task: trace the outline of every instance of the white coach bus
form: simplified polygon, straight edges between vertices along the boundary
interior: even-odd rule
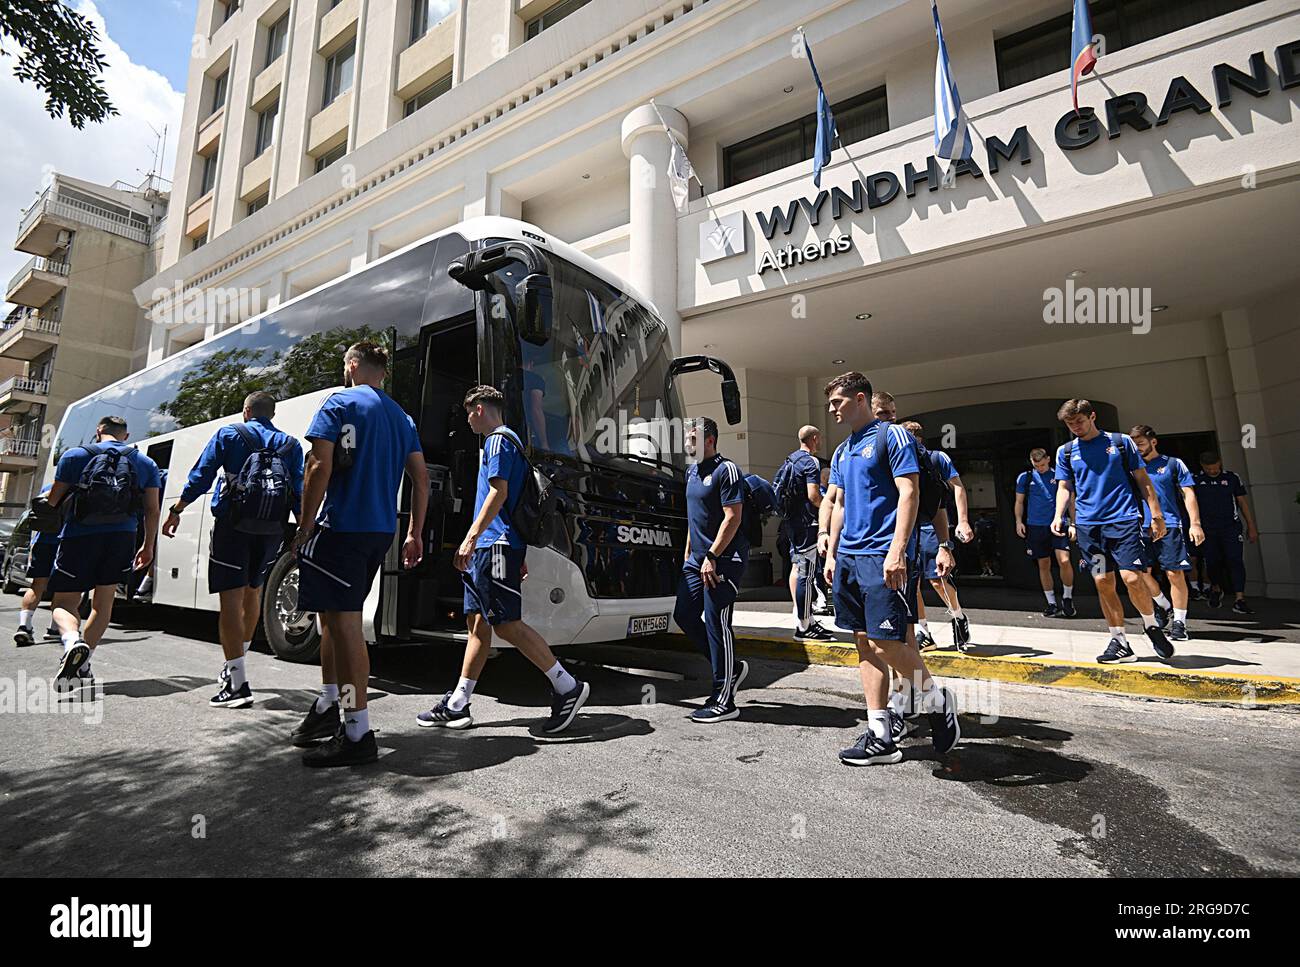
[[[560,499],[549,546],[530,549],[523,616],[553,644],[609,641],[668,629],[685,537],[684,458],[680,445],[665,445],[684,415],[673,381],[678,374],[709,369],[721,378],[728,422],[740,420],[739,392],[728,365],[710,357],[673,358],[667,329],[651,305],[598,263],[533,226],[506,218],[471,219],[328,283],[75,402],[68,408],[56,438],[47,480],[59,453],[92,440],[98,418],[111,413],[127,418],[132,441],[167,471],[162,507],[177,500],[194,463],[216,428],[238,419],[246,393],[264,389],[277,396],[276,426],[302,440],[316,408],[341,382],[343,349],[362,338],[387,344],[393,361],[386,390],[416,421],[432,482],[423,563],[409,572],[400,568],[398,536],[364,604],[366,636],[372,644],[464,638],[462,581],[451,560],[472,518],[480,442],[469,430],[460,400],[477,383],[495,384],[506,394],[507,421],[527,443],[532,462],[552,478]],[[219,599],[205,590],[211,517],[206,497],[184,514],[174,539],[158,538],[152,592],[141,603],[217,611]],[[283,552],[270,570],[263,601],[263,631],[273,650],[286,660],[313,661],[320,650],[315,616],[297,608],[297,563]],[[397,536],[405,533],[410,490],[406,480],[400,498]]]

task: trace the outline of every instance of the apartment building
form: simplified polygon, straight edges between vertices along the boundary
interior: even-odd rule
[[[5,299],[14,306],[0,325],[0,418],[8,422],[0,431],[0,515],[17,516],[25,507],[52,451],[59,449],[55,431],[68,404],[138,368],[145,361],[136,348],[148,343],[147,318],[132,296],[134,287],[157,272],[160,254],[154,240],[161,237],[168,195],[160,179],[152,178],[135,187],[119,182],[106,186],[56,173],[34,202],[21,214],[14,249],[33,255],[8,282]]]
[[[1152,423],[1168,450],[1190,459],[1212,447],[1250,483],[1263,538],[1247,550],[1252,592],[1300,597],[1300,406],[1294,359],[1300,351],[1300,288],[1291,241],[1300,215],[1300,4],[1295,0],[1091,0],[1102,56],[1096,73],[1081,82],[1076,116],[1070,94],[1070,3],[1065,0],[940,0],[945,36],[976,152],[960,167],[934,158],[935,33],[926,0],[201,0],[174,183],[179,200],[163,241],[161,272],[136,288],[136,300],[157,320],[140,352],[153,363],[230,325],[471,215],[520,217],[604,263],[652,299],[683,351],[721,354],[736,368],[745,398],[745,421],[724,435],[724,452],[770,477],[802,423],[825,424],[822,381],[849,367],[863,368],[954,455],[980,514],[996,526],[1008,579],[1033,581],[1014,536],[1012,485],[1030,447],[1063,441],[1054,408],[1068,396],[1094,398],[1109,429]],[[816,92],[797,32],[803,26],[837,120],[839,140],[817,188],[811,181]],[[701,181],[679,212],[665,176],[670,148],[660,117],[687,150]],[[1127,325],[1073,312],[1080,291],[1132,294],[1138,322]],[[178,303],[217,290],[241,294],[214,312],[186,316]],[[693,410],[716,413],[718,403],[685,386]],[[1053,319],[1051,305],[1068,299],[1072,311]]]

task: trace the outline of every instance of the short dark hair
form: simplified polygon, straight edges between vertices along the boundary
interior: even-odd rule
[[[470,389],[464,399],[463,406],[468,409],[479,404],[492,406],[499,412],[503,411],[505,400],[504,394],[498,389],[488,384],[481,384]]]
[[[1221,462],[1221,455],[1216,451],[1203,451],[1199,456],[1199,462],[1204,465],[1213,465]]]
[[[717,422],[708,416],[696,418],[696,425],[704,440],[712,437],[715,441],[715,446],[719,436],[719,430]]]
[[[276,407],[276,399],[271,393],[263,391],[256,391],[247,395],[244,401],[244,409],[248,410],[254,418],[268,420],[274,416]]]
[[[1092,403],[1085,399],[1071,399],[1064,402],[1058,410],[1057,418],[1062,421],[1080,415],[1086,416],[1094,414],[1094,409]]]
[[[827,383],[824,389],[824,394],[828,397],[837,390],[841,390],[846,394],[850,396],[862,393],[869,398],[873,397],[872,383],[862,372],[850,371],[834,378]]]
[[[100,418],[97,424],[97,432],[107,432],[111,435],[117,437],[124,436],[128,430],[128,424],[124,417],[116,415],[107,415]]]
[[[1130,431],[1130,436],[1134,437],[1139,436],[1149,439],[1157,439],[1157,435],[1153,428],[1149,425],[1141,424],[1133,426]]]
[[[896,403],[895,397],[887,391],[876,391],[870,395],[873,407],[881,403]]]
[[[902,423],[902,427],[914,436],[920,439],[923,433],[923,426],[918,422],[910,420]]]
[[[368,341],[362,341],[354,344],[348,348],[345,354],[345,363],[355,361],[365,366],[387,372],[389,363],[388,353],[381,345]]]

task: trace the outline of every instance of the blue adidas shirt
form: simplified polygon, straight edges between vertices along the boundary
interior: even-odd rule
[[[1167,528],[1176,528],[1182,526],[1182,513],[1179,495],[1181,487],[1191,487],[1195,484],[1190,470],[1179,458],[1162,455],[1144,463],[1157,496],[1159,504],[1164,515]],[[1150,512],[1148,507],[1144,515],[1144,520],[1149,523]]]
[[[103,448],[126,450],[126,457],[135,469],[137,484],[142,490],[161,487],[159,470],[155,462],[128,443],[110,439],[96,444]],[[65,483],[74,489],[92,456],[82,445],[67,450],[58,462],[55,474],[55,481]],[[135,534],[139,523],[134,516],[118,523],[98,524],[81,524],[69,517],[65,522],[59,535],[60,539],[96,534],[125,532]],[[63,498],[65,503],[71,497],[70,493]]]
[[[733,462],[716,453],[712,458],[690,465],[687,471],[686,492],[691,554],[690,561],[697,567],[703,561],[705,552],[711,548],[722,526],[724,507],[742,503],[744,499],[744,485],[741,472]],[[743,562],[747,556],[749,545],[741,525],[732,541],[717,557],[723,562]]]
[[[474,513],[475,519],[489,496],[491,479],[501,479],[507,482],[507,494],[505,504],[477,541],[476,548],[485,548],[501,542],[517,549],[527,546],[511,524],[511,516],[518,504],[528,467],[517,437],[510,429],[503,427],[487,436],[481,456]]]
[[[960,476],[951,459],[944,451],[930,450],[929,454],[935,467],[940,473],[945,481],[950,481]],[[951,489],[943,496],[941,507],[947,511],[950,535],[954,535],[957,522],[957,514],[955,500]],[[932,521],[926,520],[920,520],[919,527],[922,533],[934,533],[934,526]]]
[[[1040,472],[1031,469],[1020,474],[1016,482],[1016,493],[1026,496],[1025,522],[1029,526],[1050,526],[1055,517],[1055,504],[1058,487],[1052,469]]]
[[[328,440],[338,446],[351,442],[355,448],[353,465],[348,470],[336,470],[331,478],[317,521],[339,532],[392,533],[396,530],[398,497],[406,460],[410,454],[423,454],[415,423],[398,404],[380,390],[364,384],[338,391],[324,401],[313,418],[306,435],[308,440]]]
[[[797,529],[814,530],[818,522],[818,510],[806,497],[807,485],[810,483],[820,488],[821,468],[819,461],[813,454],[801,448],[790,454],[788,458],[792,464],[793,479],[798,482],[798,486],[803,498],[800,502],[798,515],[789,523]]]
[[[1231,530],[1239,526],[1239,511],[1236,498],[1247,494],[1247,489],[1237,474],[1223,469],[1217,476],[1211,476],[1202,470],[1194,475],[1193,480],[1203,528],[1207,532],[1217,532]]]
[[[887,424],[883,433],[877,429],[881,421],[874,421],[853,434],[837,448],[831,462],[831,483],[843,492],[844,519],[837,553],[883,555],[887,553],[893,540],[898,506],[898,490],[893,478],[919,473],[918,451],[915,439],[908,431],[897,425]],[[878,453],[878,441],[883,439],[887,453]]]
[[[38,531],[32,530],[30,536],[29,545],[29,549],[39,544],[57,544],[59,540],[59,536],[58,531]],[[52,487],[52,484],[46,484],[37,496],[43,496],[48,494]]]
[[[229,488],[225,486],[225,479],[238,477],[252,451],[247,442],[233,424],[220,428],[209,441],[190,473],[180,498],[188,505],[194,502],[216,483],[211,502],[213,516],[220,519],[227,511]],[[263,446],[277,450],[286,447],[283,457],[292,487],[294,513],[298,512],[303,485],[304,457],[301,444],[273,426],[270,421],[255,418],[241,424],[257,438]],[[218,470],[224,471],[217,477]]]
[[[1101,432],[1089,442],[1076,438],[1062,445],[1057,452],[1055,479],[1073,482],[1075,492],[1076,522],[1081,525],[1100,525],[1142,519],[1142,512],[1130,478],[1130,471],[1144,466],[1141,455],[1132,439],[1121,433],[1115,441],[1107,432]]]

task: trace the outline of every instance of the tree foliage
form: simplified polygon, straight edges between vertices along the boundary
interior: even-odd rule
[[[0,57],[14,56],[10,46],[20,48],[13,73],[20,81],[33,83],[46,94],[45,111],[53,118],[62,118],[65,113],[74,128],[81,129],[88,121],[97,123],[117,113],[100,81],[105,62],[97,44],[99,37],[94,24],[59,0],[0,0]]]

